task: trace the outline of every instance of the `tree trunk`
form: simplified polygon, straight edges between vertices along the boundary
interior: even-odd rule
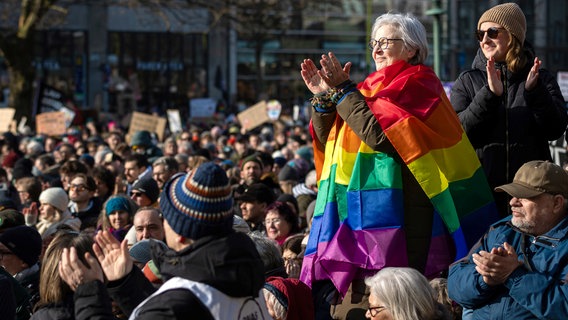
[[[8,38],[1,49],[5,55],[8,71],[10,81],[9,85],[10,95],[8,101],[8,105],[16,110],[14,118],[18,123],[23,116],[27,117],[29,123],[31,120],[31,127],[35,124],[32,120],[32,107],[34,94],[33,85],[35,78],[35,70],[33,65],[34,53],[33,38],[34,33],[32,32],[25,38],[19,38],[14,35]]]

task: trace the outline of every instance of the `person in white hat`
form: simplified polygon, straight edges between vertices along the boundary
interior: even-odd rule
[[[79,230],[81,225],[81,221],[78,217],[73,217],[68,209],[69,199],[66,192],[62,188],[56,187],[45,189],[40,195],[39,200],[40,205],[38,218],[39,220],[35,227],[42,236],[52,235],[61,225],[65,225],[74,230]]]

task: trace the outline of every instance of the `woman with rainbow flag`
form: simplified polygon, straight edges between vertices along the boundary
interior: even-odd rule
[[[385,267],[394,266],[413,267],[428,277],[438,276],[455,260],[464,256],[491,223],[498,219],[493,198],[479,161],[435,73],[423,64],[428,54],[425,28],[413,15],[387,13],[378,17],[373,26],[369,44],[377,70],[357,85],[349,79],[350,61],[343,66],[332,52],[321,57],[321,70],[308,58],[301,65],[301,76],[314,96],[311,101],[315,111],[310,126],[314,142],[314,158],[318,175],[319,191],[301,276],[303,281],[311,285],[318,281],[331,281],[341,296],[345,295],[352,282],[374,274]]]

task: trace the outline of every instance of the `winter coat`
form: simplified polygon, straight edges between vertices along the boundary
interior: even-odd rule
[[[490,252],[492,248],[500,246],[505,242],[511,244],[524,264],[513,271],[503,285],[490,286],[485,283],[481,275],[475,270],[476,266],[471,255],[450,266],[448,281],[448,290],[450,298],[464,307],[470,309],[472,320],[479,319],[555,319],[568,319],[568,304],[566,300],[568,293],[568,287],[565,282],[568,274],[568,218],[563,219],[559,224],[545,234],[537,237],[521,232],[510,223],[509,216],[494,224],[471,252],[475,253],[482,250]]]
[[[247,235],[233,231],[229,236],[221,237],[212,236],[201,238],[188,247],[179,252],[171,250],[163,250],[156,245],[152,245],[152,256],[161,273],[162,277],[166,280],[177,277],[206,284],[231,297],[257,297],[264,282],[264,275],[263,264],[253,242]],[[211,313],[191,291],[184,289],[172,289],[157,295],[146,301],[140,310],[138,319],[213,319]],[[132,272],[123,279],[108,284],[109,293],[113,300],[118,304],[125,314],[130,315],[135,308],[156,290],[137,268],[133,268]],[[101,282],[93,282],[80,286],[75,294],[75,309],[81,311],[76,313],[76,319],[110,319],[110,310],[101,305],[105,298],[106,292]],[[102,310],[106,310],[105,316],[101,316]]]
[[[338,104],[335,111],[326,113],[314,112],[312,116],[312,124],[315,134],[314,141],[319,149],[324,150],[328,135],[337,115],[342,118],[363,142],[376,151],[390,154],[399,163],[401,168],[404,197],[404,216],[409,266],[424,273],[432,234],[433,206],[425,193],[409,169],[404,163],[383,131],[379,123],[360,92],[356,91],[345,96]]]
[[[72,297],[69,297],[69,301],[66,301],[62,303],[54,304],[49,304],[41,307],[35,311],[30,320],[71,320],[75,319],[73,306],[73,302]]]
[[[534,58],[528,45],[524,51],[529,58],[524,68],[519,73],[512,73],[503,64],[496,63],[496,67],[502,70],[504,92],[502,96],[497,96],[490,91],[487,80],[486,64],[487,60],[480,48],[470,70],[463,72],[453,84],[450,100],[470,141],[475,149],[485,171],[491,188],[511,182],[517,170],[525,163],[532,160],[552,160],[548,142],[560,138],[566,129],[568,121],[564,100],[558,84],[552,74],[543,68],[539,70],[538,83],[533,90],[527,92],[524,88],[528,73],[533,65]]]

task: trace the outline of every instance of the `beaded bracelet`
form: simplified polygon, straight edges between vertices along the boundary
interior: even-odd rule
[[[331,99],[333,92],[330,90],[314,95],[310,100],[310,101],[312,105],[317,112],[330,112],[334,110],[335,110],[336,104]]]
[[[351,92],[352,91],[356,88],[356,84],[352,81],[348,80],[347,81],[339,85],[338,87],[331,89],[332,94],[330,98],[333,103],[337,104],[346,94]]]

